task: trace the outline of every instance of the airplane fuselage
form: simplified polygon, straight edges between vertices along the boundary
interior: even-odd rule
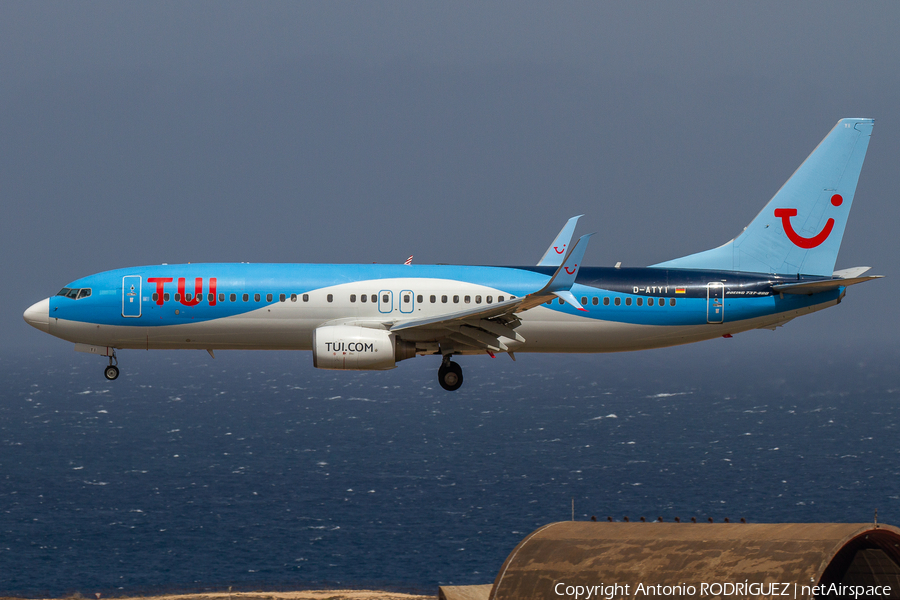
[[[249,264],[185,264],[150,266],[109,271],[77,280],[48,301],[48,333],[75,343],[124,349],[276,349],[313,350],[313,331],[326,324],[381,324],[388,330],[393,323],[412,318],[435,317],[524,296],[545,284],[556,269],[548,267],[496,267],[429,265]],[[799,280],[782,276],[716,271],[644,268],[581,268],[571,291],[586,310],[581,311],[557,299],[522,314],[517,331],[526,341],[506,340],[506,345],[514,352],[615,352],[672,346],[774,325],[838,303],[844,288],[812,295],[778,294],[771,285]],[[398,334],[410,342],[427,342],[431,334],[416,330]],[[90,290],[89,296],[70,298],[65,290]],[[483,354],[485,350],[460,348],[457,354]]]

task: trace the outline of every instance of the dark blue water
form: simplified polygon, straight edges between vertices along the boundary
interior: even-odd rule
[[[314,371],[309,353],[220,352],[214,361],[203,352],[121,352],[122,377],[113,383],[102,379],[102,359],[74,353],[64,344],[53,354],[0,355],[0,593],[35,596],[251,586],[274,588],[377,585],[433,591],[438,584],[491,583],[506,556],[524,535],[547,522],[569,519],[574,497],[576,518],[744,518],[757,522],[870,521],[877,507],[881,521],[900,523],[900,381],[897,352],[874,348],[815,350],[734,341],[709,343],[669,350],[606,356],[538,356],[461,358],[467,381],[458,393],[446,393],[436,385],[437,358],[416,358],[385,374]]]

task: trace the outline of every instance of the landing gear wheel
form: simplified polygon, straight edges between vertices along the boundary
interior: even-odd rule
[[[114,365],[110,365],[105,368],[104,374],[106,378],[111,381],[116,379],[119,375],[119,369]]]
[[[438,376],[439,382],[442,388],[448,391],[454,391],[460,388],[464,380],[461,367],[455,362],[449,361],[445,365],[443,363],[439,369]]]

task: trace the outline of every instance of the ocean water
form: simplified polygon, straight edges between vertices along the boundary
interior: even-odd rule
[[[467,382],[459,392],[445,393],[436,383],[437,358],[415,358],[386,373],[344,373],[313,370],[309,353],[219,352],[215,361],[202,352],[120,352],[121,378],[111,383],[102,378],[102,360],[68,350],[0,355],[0,593],[19,596],[142,593],[171,590],[377,586],[434,592],[437,585],[491,583],[506,556],[526,534],[549,522],[571,519],[573,499],[576,519],[615,517],[747,519],[752,522],[871,521],[877,508],[880,521],[900,524],[900,381],[897,351],[874,348],[804,349],[754,340],[724,346],[719,342],[651,352],[598,356],[462,357]]]

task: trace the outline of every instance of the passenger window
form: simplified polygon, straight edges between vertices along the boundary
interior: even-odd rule
[[[259,302],[261,298],[260,296],[261,295],[257,293],[255,294],[254,295],[254,300],[255,302]]]
[[[232,293],[229,297],[230,302],[235,302],[236,300],[236,294]]]
[[[279,296],[279,301],[281,302],[285,302],[286,300],[286,295],[283,293],[282,292]]]
[[[436,303],[436,296],[434,295],[430,295],[430,302],[432,303]]]
[[[620,306],[621,304],[621,298],[617,297],[616,297],[614,301],[614,303],[616,306]]]
[[[441,298],[442,303],[447,303],[448,301],[448,296],[446,295],[442,295]]]
[[[207,297],[207,301],[212,304],[215,300],[215,295],[211,293],[209,293]]]
[[[296,294],[291,294],[290,299],[292,302],[296,302],[298,297],[297,296]]]
[[[665,299],[663,298],[659,298],[658,300],[658,304],[660,307],[664,307],[665,305]]]
[[[423,303],[423,297],[422,295],[418,295],[417,298],[417,302],[419,303]]]
[[[637,306],[642,306],[643,304],[643,299],[642,297],[638,297],[637,300]]]
[[[467,295],[465,296],[464,297],[464,302],[466,303],[470,303],[471,301],[471,296]]]
[[[158,301],[158,293],[154,292],[152,295],[152,300],[155,301],[153,302]]]
[[[389,304],[390,302],[390,296],[387,294],[383,294],[382,297],[382,303],[385,304]]]
[[[309,300],[309,295],[307,294],[303,294],[302,297],[303,302],[308,302]]]
[[[404,294],[403,298],[403,302],[406,304],[410,303],[411,299],[411,296],[408,294]]]
[[[459,303],[459,297],[458,295],[454,295],[453,298],[453,302],[455,303]]]
[[[676,306],[676,300],[677,299],[674,298],[670,299],[670,306]]]
[[[249,301],[249,294],[245,293],[242,296],[242,301],[245,302]],[[177,293],[176,295],[176,301],[177,299]]]
[[[355,294],[351,294],[350,297],[350,301],[351,303],[355,303],[356,301],[356,296]]]
[[[482,299],[480,295],[476,295],[475,298],[475,302],[476,304],[480,304]]]
[[[272,302],[273,298],[273,295],[271,294],[267,294],[266,297],[266,301],[268,302]]]
[[[327,302],[331,303],[332,301],[333,303],[333,294],[328,294],[326,298]]]
[[[372,304],[377,302],[377,296],[376,294],[372,294],[370,299],[371,299]]]
[[[585,307],[588,303],[587,297],[583,296],[581,299],[581,304]]]
[[[169,301],[170,299],[170,294],[168,293],[164,293],[164,301]]]
[[[603,302],[604,306],[608,306],[610,304],[610,300],[609,297],[604,297]]]
[[[366,303],[368,299],[368,297],[366,294],[362,294],[360,297],[360,301],[364,303]]]
[[[504,296],[500,295],[502,296],[498,296],[498,302],[502,303],[503,301],[504,303]]]
[[[225,300],[225,294],[221,293],[218,296],[218,301],[220,302],[224,302]]]
[[[176,293],[175,296],[175,301],[180,301],[181,299],[181,297],[180,293]]]
[[[631,297],[627,297],[625,301],[626,306],[630,306],[632,303],[632,299]]]
[[[654,304],[654,299],[652,298],[648,298],[647,300],[648,306],[653,306]]]
[[[592,299],[592,303],[595,307],[596,306],[599,304],[599,298],[597,297],[593,297]]]
[[[489,304],[491,304],[493,300],[491,295],[486,297],[486,302]]]
[[[558,304],[562,305],[564,304],[564,300],[561,298],[558,299]]]

